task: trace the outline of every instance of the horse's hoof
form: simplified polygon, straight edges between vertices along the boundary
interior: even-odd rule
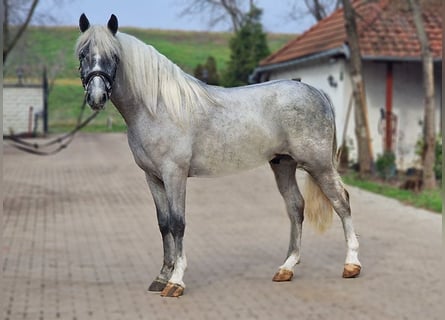
[[[157,278],[151,283],[151,284],[148,289],[148,291],[159,292],[163,291],[163,290],[166,286],[168,281]]]
[[[162,291],[161,294],[162,297],[178,297],[182,295],[183,295],[184,289],[181,285],[169,282]]]
[[[345,264],[343,274],[343,278],[353,278],[358,277],[361,271],[361,266],[354,264]]]
[[[289,281],[291,280],[293,276],[293,272],[290,270],[283,269],[279,269],[279,270],[274,276],[272,280],[276,282],[280,282]]]

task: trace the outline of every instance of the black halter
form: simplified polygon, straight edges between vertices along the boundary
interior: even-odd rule
[[[82,84],[85,90],[86,90],[89,85],[90,81],[95,77],[100,77],[104,83],[106,88],[107,96],[109,98],[110,98],[112,91],[112,87],[114,83],[116,75],[117,69],[117,65],[119,64],[119,60],[117,57],[113,57],[116,64],[116,67],[112,75],[110,75],[103,71],[99,70],[91,71],[93,72],[88,73],[86,77],[81,76],[81,78]],[[80,69],[81,69],[82,61],[79,68]]]
[[[105,84],[108,97],[110,97],[112,90],[112,86],[114,82],[115,78],[115,73],[117,72],[114,72],[113,76],[111,76],[104,72],[99,70],[95,71],[93,71],[89,73],[86,77],[81,77],[82,83],[85,90],[86,90],[91,80],[95,77],[100,77]]]

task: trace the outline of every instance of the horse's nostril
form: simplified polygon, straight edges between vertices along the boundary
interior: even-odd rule
[[[106,101],[107,97],[106,93],[103,93],[102,98],[103,101]]]

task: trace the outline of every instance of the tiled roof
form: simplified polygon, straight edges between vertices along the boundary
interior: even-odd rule
[[[401,1],[387,0],[372,1],[356,0],[352,3],[358,15],[357,22],[361,53],[363,57],[374,58],[389,58],[400,59],[420,57],[420,45],[418,41],[411,11]],[[347,43],[347,38],[344,25],[343,10],[339,9],[312,27],[300,36],[289,42],[283,47],[260,62],[261,66],[293,60],[332,49],[338,48]],[[433,57],[442,59],[442,32],[441,5],[436,5],[423,6],[423,16],[432,51]]]

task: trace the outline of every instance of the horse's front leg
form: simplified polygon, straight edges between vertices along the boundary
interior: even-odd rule
[[[172,274],[174,266],[175,246],[174,239],[169,226],[169,222],[170,210],[164,184],[161,180],[156,177],[146,173],[147,182],[151,191],[156,207],[158,223],[161,234],[162,235],[164,256],[163,263],[160,273],[157,277],[151,284],[148,290],[160,292],[165,288]]]
[[[178,165],[170,164],[167,171],[163,173],[163,178],[169,209],[169,216],[168,227],[174,243],[174,253],[173,251],[174,267],[171,276],[166,286],[161,293],[161,296],[168,297],[177,297],[183,294],[185,287],[183,280],[184,273],[187,266],[187,262],[183,246],[183,240],[185,229],[185,209],[186,187],[187,174],[188,170],[182,170]]]

